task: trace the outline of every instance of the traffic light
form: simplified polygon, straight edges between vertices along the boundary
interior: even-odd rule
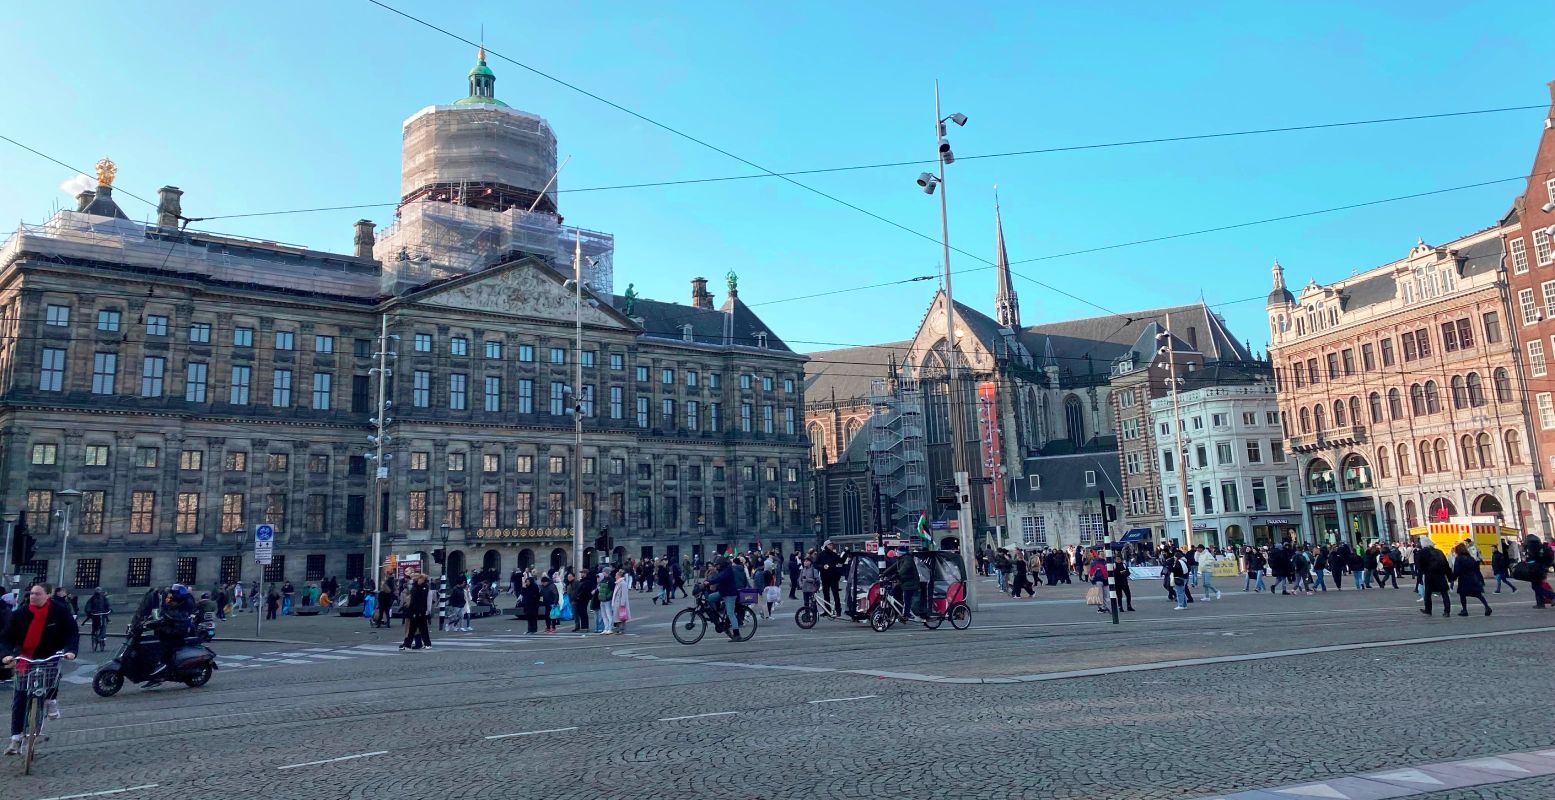
[[[36,540],[29,534],[24,532],[14,535],[12,555],[12,566],[19,568],[34,560],[36,553]]]
[[[609,526],[601,528],[599,534],[595,540],[594,545],[595,550],[601,552],[609,552],[611,549],[611,540],[609,534]]]
[[[437,548],[432,551],[433,561],[438,565],[444,565],[446,558],[446,550],[442,548]]]
[[[1106,522],[1115,522],[1117,519],[1117,508],[1115,504],[1110,503],[1105,505],[1105,518]]]

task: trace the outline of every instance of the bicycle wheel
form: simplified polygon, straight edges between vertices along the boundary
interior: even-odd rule
[[[44,699],[40,697],[31,697],[26,704],[26,715],[23,722],[24,743],[23,743],[24,775],[30,775],[33,761],[38,744],[42,737],[42,731],[44,716]]]
[[[877,632],[886,632],[894,623],[894,616],[887,605],[881,604],[874,609],[869,618],[871,627]]]
[[[802,607],[795,611],[794,619],[796,624],[799,628],[807,630],[813,628],[816,623],[818,618],[815,609],[808,607]]]
[[[922,622],[927,629],[932,630],[938,629],[947,617],[930,612],[922,617]]]
[[[707,621],[693,609],[687,608],[677,613],[673,619],[671,626],[672,634],[679,643],[686,645],[693,645],[700,641],[706,633]]]
[[[968,606],[964,604],[959,603],[951,607],[948,614],[949,619],[954,629],[959,630],[964,630],[971,626],[972,618],[971,612]]]
[[[739,629],[730,629],[729,634],[731,640],[738,642],[748,641],[755,635],[758,625],[756,613],[750,608],[746,606],[738,606],[736,612],[739,624]]]

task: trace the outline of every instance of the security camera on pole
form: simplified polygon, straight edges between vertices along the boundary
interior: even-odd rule
[[[975,569],[975,558],[972,547],[972,523],[971,496],[965,448],[965,437],[958,364],[955,351],[958,331],[957,316],[953,300],[948,233],[948,211],[945,184],[945,166],[954,162],[955,158],[946,136],[946,121],[963,127],[969,119],[963,114],[941,115],[938,81],[935,85],[935,127],[938,174],[920,173],[916,182],[925,194],[933,195],[939,189],[942,231],[944,304],[947,351],[946,357],[956,496],[959,504],[957,537],[964,568],[969,571]],[[976,580],[967,580],[967,605],[974,611],[978,609],[978,585]]]

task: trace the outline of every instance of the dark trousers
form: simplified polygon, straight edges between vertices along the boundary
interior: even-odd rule
[[[1330,570],[1334,583],[1334,589],[1337,591],[1342,591],[1344,573],[1340,570]]]
[[[403,646],[417,649],[431,646],[429,623],[430,615],[424,614],[412,614],[408,616],[407,633],[406,637],[402,644]]]
[[[1016,598],[1020,597],[1023,590],[1030,596],[1035,596],[1034,587],[1028,576],[1017,576],[1011,585],[1011,595]]]
[[[796,595],[798,576],[798,570],[791,570],[789,574],[790,579],[789,584],[790,588],[789,599],[796,599]]]
[[[1118,603],[1127,610],[1132,610],[1132,596],[1130,584],[1126,581],[1116,581],[1116,590],[1119,597]]]
[[[823,581],[823,598],[828,602],[834,604],[834,607],[840,610],[844,608],[842,604],[842,600],[840,592],[840,581],[834,578]]]
[[[1379,588],[1384,588],[1390,579],[1392,583],[1392,588],[1398,589],[1397,574],[1397,568],[1388,568],[1382,571],[1378,582]]]
[[[273,620],[277,619],[277,614],[278,606],[273,604],[267,605],[266,614],[266,620]]]
[[[1429,589],[1424,593],[1424,607],[1423,611],[1427,614],[1432,613],[1432,606],[1433,596],[1439,594],[1441,598],[1444,609],[1444,613],[1450,613],[1452,605],[1449,593],[1447,588],[1442,588],[1434,591]]]
[[[1482,589],[1480,592],[1472,594],[1459,593],[1460,610],[1466,613],[1467,609],[1467,598],[1473,597],[1479,600],[1484,608],[1488,611],[1490,607],[1487,600],[1484,596]]]
[[[904,612],[905,616],[912,616],[914,613],[914,604],[916,597],[917,590],[910,588],[903,588],[902,593]]]
[[[586,601],[582,603],[575,603],[573,608],[575,625],[574,631],[585,631],[589,628],[588,605]]]

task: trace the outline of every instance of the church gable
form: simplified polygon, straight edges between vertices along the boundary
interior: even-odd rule
[[[564,287],[562,277],[536,262],[527,260],[497,267],[410,295],[407,300],[421,305],[521,317],[571,321],[574,315],[574,292]],[[607,298],[597,298],[599,307],[590,307],[586,302],[592,297],[585,292],[581,320],[587,325],[626,329],[635,327],[630,320],[610,306]]]

